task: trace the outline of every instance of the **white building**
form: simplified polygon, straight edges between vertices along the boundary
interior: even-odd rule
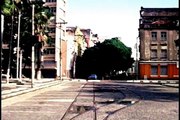
[[[65,41],[66,29],[66,8],[67,0],[45,0],[45,6],[51,7],[50,8],[50,13],[51,11],[54,15],[51,19],[49,23],[48,30],[49,28],[49,36],[51,36],[52,37],[51,42],[51,44],[48,44],[46,47],[45,45],[44,60],[44,69],[55,69],[56,73],[55,77],[61,77],[62,73],[61,71],[62,69],[62,60],[60,59],[61,55],[62,47],[62,41]]]

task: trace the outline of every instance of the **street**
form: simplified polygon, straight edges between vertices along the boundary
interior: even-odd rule
[[[175,88],[164,86],[157,84],[125,83],[114,81],[88,82],[68,81],[64,81],[60,84],[54,86],[31,92],[3,100],[2,101],[3,106],[2,109],[2,120],[162,120],[178,120],[178,115],[179,111],[178,106],[179,102],[179,93],[178,88]]]

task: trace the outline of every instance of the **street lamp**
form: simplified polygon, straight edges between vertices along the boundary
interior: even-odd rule
[[[138,80],[138,41],[139,35],[136,39],[136,80]]]
[[[55,77],[60,77],[60,80],[62,80],[62,42],[61,44],[62,40],[61,31],[62,24],[67,24],[67,22],[63,21],[65,22],[59,22],[55,23],[61,25],[59,26],[60,30],[60,44],[59,55],[58,59],[59,57],[59,61],[57,58],[57,62],[56,60],[57,63],[57,67],[56,65],[57,69],[56,74],[57,76]],[[57,47],[56,46],[56,48],[57,48]]]
[[[35,64],[34,63],[35,59],[34,55],[35,56],[34,50],[35,48],[33,44],[32,47],[31,59],[32,63],[31,61],[31,86],[33,89],[33,84],[35,77]],[[36,0],[31,0],[32,6],[32,36],[34,36],[34,14],[35,10],[33,9],[35,9],[35,5],[32,3]]]
[[[20,61],[20,45],[19,47],[20,41],[20,28],[21,16],[21,12],[19,9],[18,22],[18,32],[17,45],[17,59],[16,63],[17,61],[16,72],[16,78],[19,82],[19,80],[22,81],[18,78],[20,78],[19,73],[19,68],[20,70],[23,69],[19,67]]]

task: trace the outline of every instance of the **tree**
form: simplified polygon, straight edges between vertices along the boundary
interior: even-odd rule
[[[35,24],[35,36],[32,36],[32,15],[31,17],[32,9],[31,4],[29,0],[15,0],[15,2],[10,1],[8,0],[4,0],[2,5],[1,9],[6,16],[5,15],[4,36],[4,41],[8,41],[9,46],[12,46],[10,51],[12,51],[15,46],[16,48],[17,42],[16,44],[17,40],[14,39],[14,37],[17,33],[17,20],[19,19],[15,19],[11,20],[11,16],[13,18],[18,18],[17,15],[18,15],[18,11],[21,11],[21,25],[20,42],[20,46],[23,51],[23,59],[25,64],[29,66],[31,66],[31,46],[36,43],[37,53],[36,55],[38,56],[40,52],[44,42],[46,42],[48,34],[47,30],[47,25],[48,21],[52,15],[49,11],[49,8],[42,5],[45,3],[41,1],[39,1],[32,4],[35,4],[35,16],[34,20]],[[36,57],[39,59],[37,59],[38,69],[41,66],[40,57]],[[12,32],[10,32],[12,27],[10,26],[14,26],[14,28]],[[9,60],[5,60],[3,61],[7,61]],[[12,41],[11,39],[12,37]]]
[[[3,69],[6,74],[7,72],[7,82],[8,82],[10,71],[10,67],[14,66],[13,65],[12,62],[14,61],[10,58],[12,58],[12,49],[13,51],[12,47],[13,37],[14,23],[13,25],[14,19],[14,12],[15,6],[13,2],[8,0],[2,0],[1,3],[3,4],[0,4],[1,6],[0,5],[1,9],[1,14],[5,16],[5,20],[3,20],[7,22],[8,23],[4,25],[4,28],[7,28],[3,30],[3,39],[6,38],[4,39],[9,39],[8,44],[9,42],[9,50],[7,51],[2,51],[6,53],[2,53],[4,54],[2,63],[2,65],[3,63],[2,68],[6,68],[4,69]],[[9,52],[9,56],[7,58],[7,55]],[[1,40],[2,43],[5,40]]]
[[[132,52],[130,47],[128,47],[121,42],[118,38],[114,38],[110,39],[107,39],[103,42],[102,43],[98,43],[93,47],[86,49],[82,57],[79,61],[78,64],[84,67],[79,67],[82,71],[80,72],[79,70],[79,74],[84,74],[81,76],[86,77],[91,74],[97,74],[97,75],[102,77],[105,76],[110,76],[116,74],[120,71],[127,71],[132,65],[134,61],[131,57]]]

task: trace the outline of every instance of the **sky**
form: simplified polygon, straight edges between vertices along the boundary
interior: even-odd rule
[[[67,26],[78,26],[81,28],[91,29],[94,34],[98,34],[99,38],[102,39],[116,37],[120,37],[122,42],[127,46],[132,48],[132,57],[136,58],[135,57],[135,50],[134,46],[135,46],[138,35],[138,32],[140,15],[139,13],[141,6],[145,8],[178,8],[179,6],[179,0],[67,0],[67,13],[66,18],[68,23]]]

